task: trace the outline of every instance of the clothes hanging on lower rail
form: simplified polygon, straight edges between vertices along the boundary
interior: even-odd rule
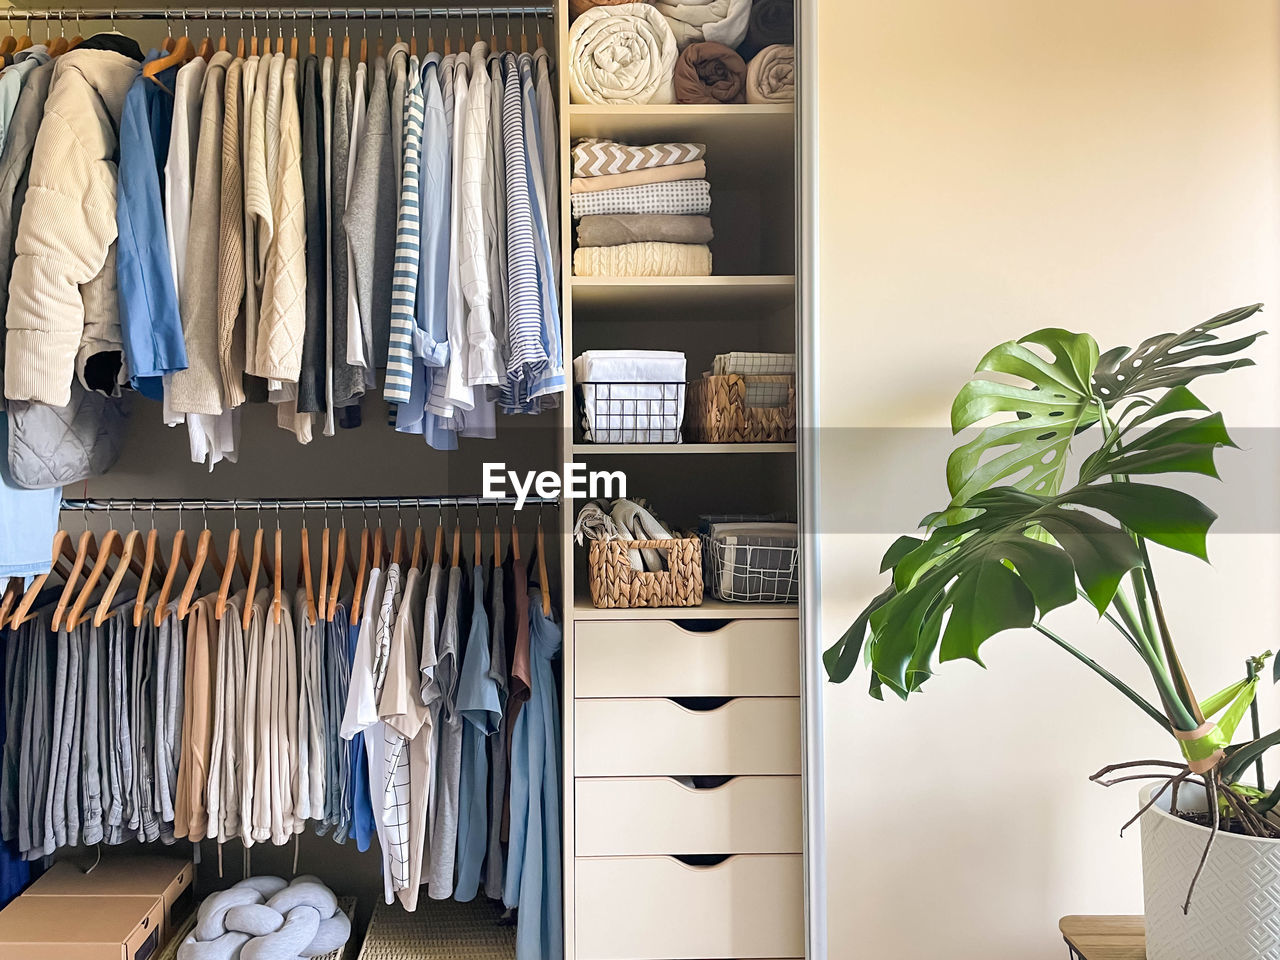
[[[129,388],[164,405],[138,412],[187,429],[192,460],[213,464],[238,457],[241,406],[247,402],[275,403],[278,424],[302,442],[360,423],[360,398],[381,386],[397,431],[421,435],[433,448],[454,450],[459,436],[494,437],[496,413],[536,413],[557,405],[565,386],[560,338],[557,129],[549,54],[497,50],[478,38],[469,50],[418,57],[404,41],[362,59],[278,48],[235,55],[225,48],[187,59],[155,50],[146,55],[128,37],[102,33],[54,60],[48,85],[36,82],[45,69],[29,60],[0,72],[0,93],[21,89],[14,106],[15,132],[0,149],[0,172],[31,183],[0,216],[12,219],[14,263],[5,306],[4,395],[11,400],[66,406],[73,381],[112,397]]]

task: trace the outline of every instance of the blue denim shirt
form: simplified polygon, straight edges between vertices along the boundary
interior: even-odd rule
[[[162,374],[188,368],[176,287],[168,256],[162,197],[162,181],[170,139],[176,66],[158,74],[159,85],[139,72],[127,93],[121,120],[117,215],[118,232],[117,267],[119,310],[125,356],[133,386],[144,395],[156,400],[162,398]],[[164,55],[153,49],[145,62]]]

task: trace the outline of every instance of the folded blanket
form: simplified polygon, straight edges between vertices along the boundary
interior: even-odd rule
[[[615,174],[629,171],[675,165],[701,160],[705,155],[705,145],[697,143],[662,143],[643,146],[634,146],[607,140],[586,138],[576,141],[572,149],[573,176],[581,178]]]
[[[748,66],[746,97],[748,103],[759,104],[790,103],[795,101],[795,49],[793,45],[780,44],[767,47],[754,57]]]
[[[624,498],[620,498],[614,503],[611,515],[612,520],[622,529],[628,531],[633,539],[642,540],[664,540],[673,539],[672,535],[663,524],[641,505]],[[664,570],[664,554],[652,548],[647,548],[642,551],[629,551],[632,569],[645,569],[652,572]]]
[[[705,41],[687,46],[677,61],[673,77],[676,102],[686,104],[745,103],[746,62],[733,49],[713,41]]]
[[[571,18],[575,18],[598,6],[605,6],[618,5],[624,3],[638,2],[638,0],[570,0],[569,7]]]
[[[604,511],[609,506],[607,502],[587,501],[581,508],[576,521],[573,534],[577,544],[582,545],[585,539],[606,540],[626,538],[627,534],[618,527],[609,514]]]
[[[678,51],[675,38],[667,22],[654,7],[645,2],[593,7],[577,18],[570,28],[569,84],[573,102],[598,104],[651,103],[672,103],[674,98],[671,78]]]
[[[706,166],[704,161],[698,160],[687,163],[630,171],[621,173],[598,176],[571,178],[570,193],[598,192],[605,190],[654,183],[706,179]]]
[[[691,180],[639,185],[589,193],[578,193],[571,196],[572,215],[576,218],[601,214],[638,214],[645,213],[683,215],[691,214],[702,215],[709,213],[711,202],[709,181],[704,180]]]
[[[706,40],[715,41],[735,48],[744,40],[748,27],[752,0],[655,0],[655,7],[669,22],[680,49],[685,49],[689,44]]]
[[[794,0],[754,0],[750,14],[746,38],[739,48],[739,53],[748,60],[752,58],[767,46],[778,44],[794,44]]]
[[[607,247],[579,247],[574,254],[574,275],[579,277],[596,276],[619,277],[696,276],[711,275],[712,259],[709,248],[704,244],[685,244],[650,242],[640,242]]]
[[[688,216],[653,214],[632,214],[628,215],[599,215],[584,217],[578,223],[577,230],[578,246],[583,247],[606,247],[648,241],[689,244],[708,244],[714,237],[710,218],[703,216]]]

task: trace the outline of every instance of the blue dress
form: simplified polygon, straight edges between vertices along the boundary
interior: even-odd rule
[[[562,636],[560,625],[543,615],[540,589],[535,585],[529,590],[530,654],[533,680],[529,699],[515,720],[512,739],[510,819],[510,841],[503,904],[518,909],[516,960],[563,960],[563,919],[561,853],[560,716],[552,661],[561,650]]]
[[[473,609],[457,696],[457,709],[463,722],[457,851],[457,877],[454,898],[462,903],[474,899],[479,888],[488,837],[488,773],[487,738],[497,732],[501,718],[501,707],[497,684],[490,675],[489,622],[484,603],[484,578],[482,566],[475,565],[473,577]]]
[[[352,831],[355,837],[357,849],[361,852],[368,851],[376,834],[376,829],[368,777],[368,759],[363,735],[357,735],[349,742],[352,807],[351,811]],[[349,628],[347,650],[349,667],[354,663],[359,633],[359,624]]]

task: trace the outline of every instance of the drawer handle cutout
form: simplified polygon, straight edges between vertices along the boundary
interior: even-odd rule
[[[688,867],[700,870],[708,870],[718,867],[732,858],[732,855],[718,854],[694,854],[690,855],[671,855],[673,859]]]
[[[672,702],[689,711],[702,713],[714,711],[720,709],[735,699],[734,697],[725,697],[675,697],[669,698]]]
[[[735,780],[736,776],[673,776],[668,778],[686,789],[696,791],[709,791],[718,789]]]
[[[680,629],[690,633],[713,633],[723,629],[735,621],[731,619],[675,619],[670,622]]]

